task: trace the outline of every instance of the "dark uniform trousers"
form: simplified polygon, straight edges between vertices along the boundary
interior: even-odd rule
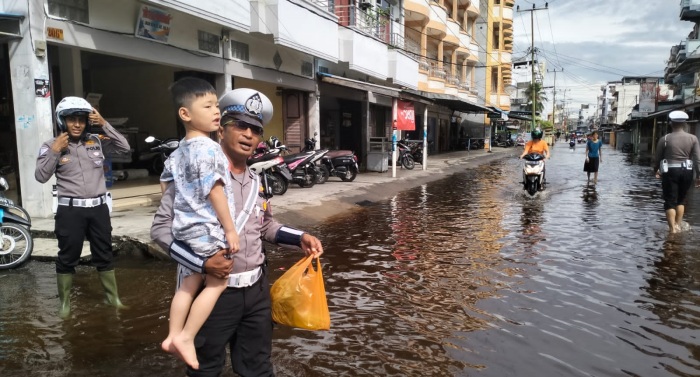
[[[113,270],[113,257],[111,237],[111,221],[107,203],[96,206],[89,208],[59,205],[55,217],[55,233],[58,241],[59,251],[56,263],[56,272],[60,274],[74,273],[79,260],[85,238],[90,242],[91,260],[92,264],[99,272]]]
[[[664,209],[668,210],[684,203],[688,192],[693,184],[693,171],[685,168],[669,168],[667,173],[662,174],[662,189],[664,201]]]
[[[225,364],[226,346],[230,345],[231,362],[234,371],[243,377],[262,376],[274,376],[273,369],[270,359],[272,346],[271,342],[273,325],[271,315],[271,305],[269,285],[266,269],[263,267],[264,272],[258,281],[250,287],[238,288],[228,288],[222,293],[209,317],[194,340],[197,351],[197,357],[200,365],[198,370],[193,370],[188,367],[187,376],[219,376]]]

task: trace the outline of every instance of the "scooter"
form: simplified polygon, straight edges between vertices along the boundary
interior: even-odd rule
[[[573,139],[572,138],[569,142],[569,146],[571,151],[575,150],[576,145],[576,141]]]
[[[326,181],[331,175],[338,177],[343,181],[348,182],[353,181],[356,177],[359,170],[357,162],[357,158],[353,151],[347,150],[328,150],[326,154],[322,157],[318,166],[320,173],[324,176]],[[312,150],[315,146],[317,133],[314,133],[314,137],[305,139],[305,150]]]
[[[282,156],[292,175],[292,181],[300,186],[305,188],[312,187],[317,181],[317,169],[314,162],[323,156],[313,151],[308,151]],[[271,136],[268,142],[268,144],[271,149],[278,148],[284,151],[288,150],[276,137]]]
[[[14,213],[18,207],[26,215],[26,211],[20,207],[15,205],[13,201],[3,196],[0,199],[0,270],[14,268],[18,267],[26,262],[29,258],[33,250],[33,239],[30,233],[31,221],[28,215],[24,219],[23,215],[19,215]],[[9,190],[9,185],[4,177],[0,177],[0,192]]]
[[[271,149],[262,141],[255,152],[255,154],[248,158],[247,163],[250,170],[260,175],[264,189],[264,194],[268,199],[274,195],[282,195],[287,191],[289,183],[293,179],[292,175],[280,154],[282,150],[278,148]]]
[[[410,152],[412,158],[414,162],[422,164],[423,160],[423,143],[415,142],[410,142],[403,139],[396,142],[404,147],[408,148]]]
[[[162,140],[156,138],[152,136],[148,136],[144,141],[149,144],[156,143],[150,150],[159,153],[155,156],[154,156],[149,164],[148,169],[150,172],[158,175],[162,173],[164,168],[164,163],[173,151],[175,151],[179,146],[179,140],[176,138],[169,138]]]
[[[410,170],[414,169],[415,166],[415,162],[411,154],[410,149],[406,144],[401,143],[397,141],[398,155],[397,159],[397,163],[407,169]],[[390,149],[389,154],[389,158],[388,162],[389,166],[392,166],[392,161],[393,157],[392,156],[393,153]]]
[[[538,153],[530,153],[523,157],[524,162],[523,167],[523,188],[527,191],[529,195],[534,196],[539,191],[544,190],[545,183],[546,183],[544,174],[545,168],[545,156]]]

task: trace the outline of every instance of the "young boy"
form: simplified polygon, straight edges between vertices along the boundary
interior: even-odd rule
[[[229,170],[229,163],[219,144],[209,137],[210,132],[218,131],[220,120],[218,101],[214,88],[206,81],[195,78],[184,78],[174,83],[170,89],[179,117],[186,129],[186,136],[166,162],[161,178],[163,192],[169,181],[175,183],[173,234],[175,238],[186,243],[199,255],[210,256],[222,249],[228,249],[231,254],[239,251],[239,240],[234,221],[234,207]],[[178,269],[178,288],[171,303],[169,333],[161,346],[167,352],[176,354],[195,370],[199,367],[194,344],[194,337],[208,317],[220,295],[227,286],[227,280],[207,275],[205,288],[197,295],[205,277],[179,264]]]

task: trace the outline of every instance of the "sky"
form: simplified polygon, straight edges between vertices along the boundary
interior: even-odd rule
[[[624,76],[663,76],[671,47],[686,39],[693,27],[693,23],[680,20],[680,0],[516,0],[513,16],[514,34],[513,61],[528,56],[531,43],[531,13],[534,13],[534,45],[538,52],[535,60],[545,61],[547,71],[556,70],[556,97],[558,103],[565,98],[567,102],[566,108],[577,115],[582,104],[590,104],[590,111],[583,116],[592,115],[602,84],[620,79]],[[554,86],[554,72],[546,72],[544,86]],[[548,2],[548,9],[529,12],[522,10],[545,7]],[[551,112],[552,102],[545,104],[546,114]],[[552,89],[547,89],[547,99],[552,100]],[[518,5],[521,11],[516,11]]]

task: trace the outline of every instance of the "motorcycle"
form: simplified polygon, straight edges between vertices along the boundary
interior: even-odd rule
[[[278,148],[271,149],[262,141],[255,152],[255,154],[248,158],[247,162],[249,169],[260,175],[264,189],[264,193],[267,199],[275,195],[282,195],[287,191],[289,183],[293,179],[292,175],[280,154],[282,150]]]
[[[405,144],[401,143],[397,141],[396,145],[398,149],[398,153],[397,162],[405,168],[409,170],[414,169],[415,165],[415,161],[412,156],[410,152],[410,148]],[[392,166],[393,152],[389,150],[389,157],[388,162],[389,166]]]
[[[158,154],[152,158],[148,166],[148,170],[152,173],[160,175],[163,171],[164,167],[164,163],[173,151],[175,151],[179,146],[179,140],[176,138],[169,138],[162,140],[156,138],[152,136],[148,136],[144,141],[149,144],[158,143],[149,149]]]
[[[405,147],[409,149],[412,159],[416,162],[422,164],[423,160],[423,143],[419,142],[410,142],[404,139],[397,141],[397,144],[401,144]]]
[[[523,167],[523,188],[527,191],[529,195],[534,196],[536,192],[544,190],[544,186],[546,182],[544,178],[545,162],[545,156],[538,153],[530,153],[523,157],[524,162]]]
[[[569,142],[569,146],[572,151],[575,150],[576,145],[576,141],[573,139],[572,138]]]
[[[26,211],[20,207],[15,205],[13,201],[3,196],[0,199],[0,269],[6,269],[15,268],[26,262],[30,257],[33,250],[33,239],[30,233],[31,221],[27,213],[26,219],[21,215],[13,213],[18,208],[26,215]],[[0,192],[9,190],[9,185],[4,177],[0,177]]]
[[[351,150],[329,150],[321,159],[318,165],[319,171],[318,173],[322,175],[324,182],[332,175],[338,177],[343,181],[348,182],[353,181],[356,177],[359,170],[356,156]],[[316,142],[316,133],[314,133],[314,137],[305,139],[305,151],[312,150],[314,149]]]
[[[292,176],[292,181],[302,187],[306,188],[311,187],[317,182],[318,178],[317,169],[314,162],[318,160],[324,155],[315,151],[308,151],[294,154],[284,155],[283,159],[290,171]],[[282,145],[280,141],[275,137],[271,136],[268,142],[268,146],[272,149],[278,148],[283,151],[287,151],[286,146]]]

